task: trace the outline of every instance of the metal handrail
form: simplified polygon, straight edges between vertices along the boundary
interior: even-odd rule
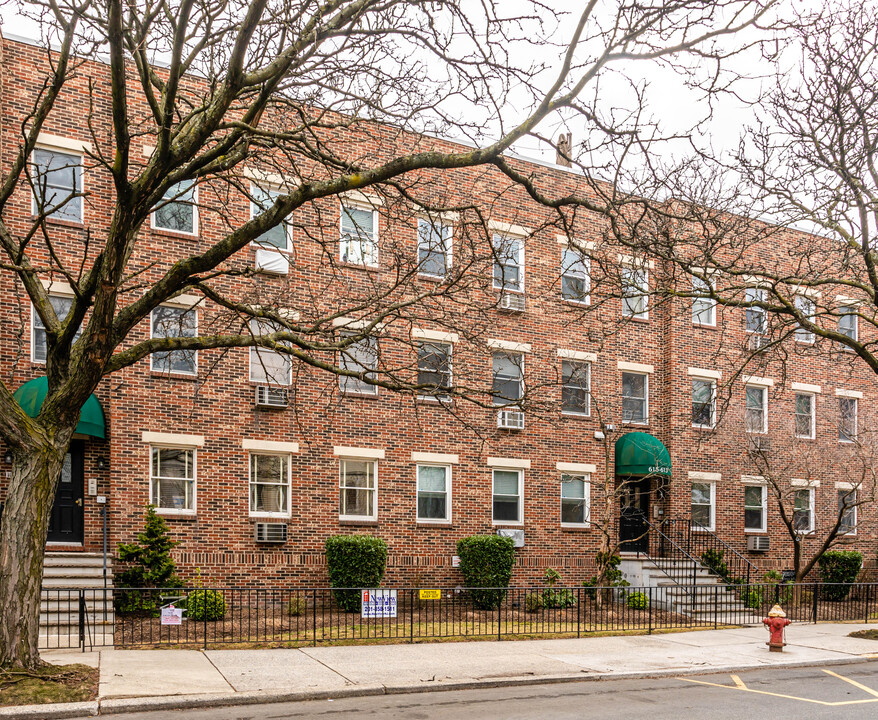
[[[695,590],[697,571],[702,564],[691,555],[658,527],[645,518],[644,521],[649,528],[648,532],[659,536],[660,558],[669,559],[676,563],[678,558],[666,555],[666,544],[684,559],[691,563],[691,576],[688,572],[688,568],[684,568],[685,575],[684,580],[691,578],[687,591],[691,597],[695,599]],[[686,589],[688,585],[670,573],[664,568],[656,564],[657,568],[679,586]],[[654,543],[650,543],[650,547],[655,547]]]
[[[758,567],[724,541],[714,532],[704,528],[693,529],[689,519],[677,519],[669,519],[664,522],[675,535],[686,538],[685,545],[690,554],[698,555],[698,561],[702,563],[700,548],[696,549],[698,545],[702,545],[704,550],[720,548],[723,550],[723,557],[727,560],[733,560],[732,565],[742,566],[743,572],[731,572],[730,574],[739,578],[747,585],[758,576]],[[709,542],[697,543],[701,538],[709,538]],[[686,531],[676,530],[681,523]]]

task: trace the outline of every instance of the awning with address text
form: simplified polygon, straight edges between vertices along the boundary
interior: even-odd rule
[[[616,475],[650,475],[654,474],[667,476],[671,476],[671,462],[669,452],[662,442],[652,435],[644,432],[630,432],[619,438],[615,445],[615,469]]]

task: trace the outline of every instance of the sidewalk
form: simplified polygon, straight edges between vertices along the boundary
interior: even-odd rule
[[[0,709],[0,718],[46,718],[112,714],[144,710],[276,702],[346,696],[403,693],[508,685],[737,671],[774,666],[834,665],[878,657],[878,642],[847,637],[849,633],[869,626],[859,624],[795,624],[788,628],[785,653],[769,653],[766,646],[767,631],[760,627],[647,635],[553,640],[461,642],[430,644],[323,647],[249,650],[103,650],[85,654],[72,651],[46,651],[42,657],[54,663],[84,662],[100,667],[99,699],[91,703]]]

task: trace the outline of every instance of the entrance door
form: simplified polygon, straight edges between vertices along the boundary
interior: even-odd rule
[[[635,552],[648,552],[649,548],[648,529],[647,521],[649,516],[650,480],[646,479],[628,478],[624,483],[621,494],[621,509],[619,534],[621,551]]]
[[[65,457],[60,479],[50,519],[47,540],[51,542],[78,544],[83,542],[84,518],[83,503],[84,491],[84,444],[82,440],[75,440],[71,442],[69,451]]]

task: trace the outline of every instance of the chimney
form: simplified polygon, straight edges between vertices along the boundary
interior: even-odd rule
[[[571,158],[572,148],[572,133],[560,134],[557,142],[556,155],[556,164],[561,166],[568,167],[572,166]]]

